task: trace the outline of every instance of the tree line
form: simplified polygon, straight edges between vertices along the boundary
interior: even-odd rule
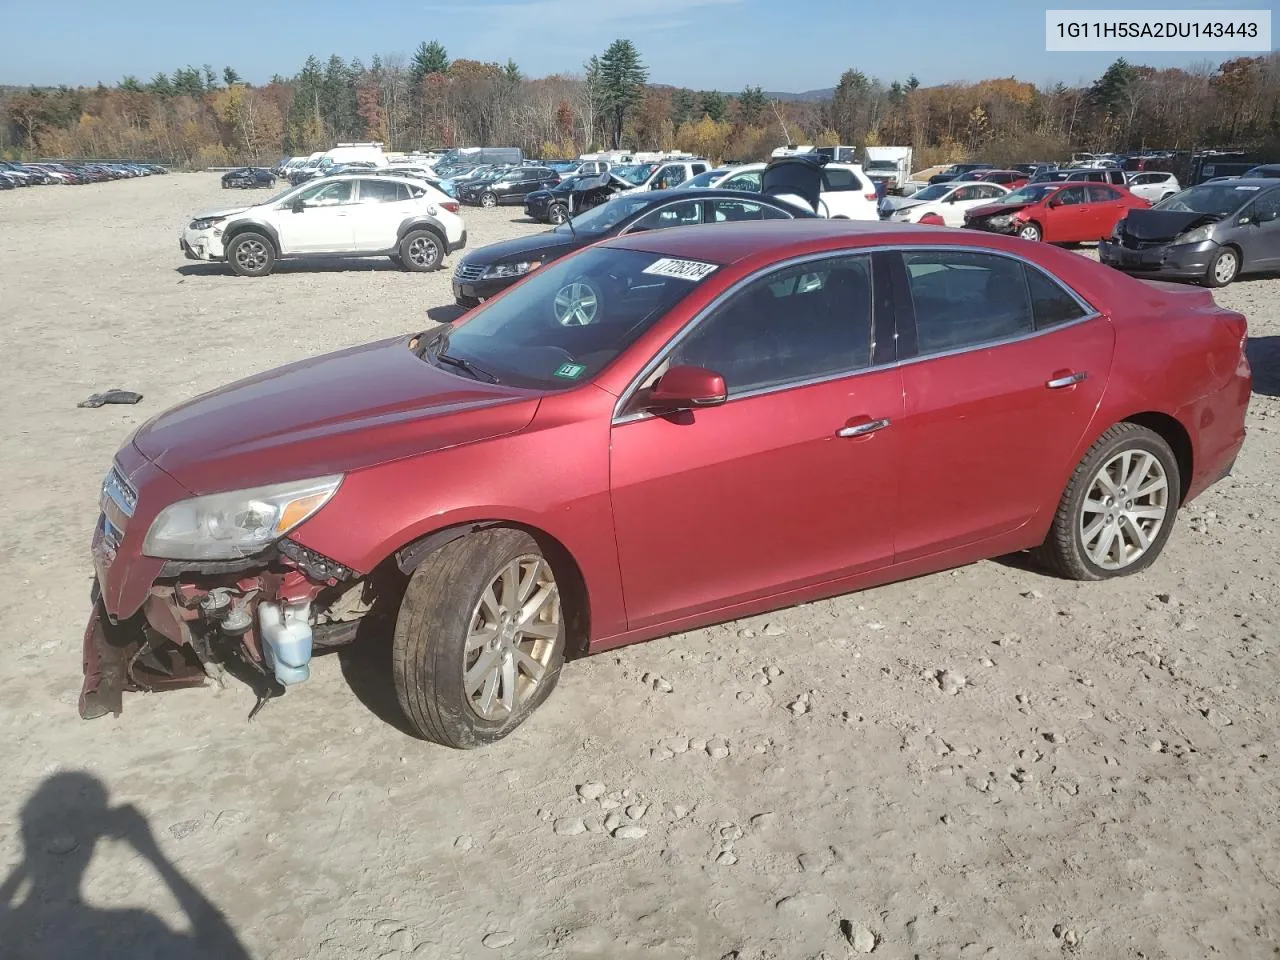
[[[377,55],[369,61],[310,57],[292,77],[276,75],[265,85],[247,84],[233,67],[185,66],[144,81],[129,75],[114,86],[0,89],[0,152],[11,157],[128,157],[193,167],[273,162],[281,156],[307,154],[341,141],[382,141],[390,150],[445,149],[456,146],[519,146],[530,156],[552,159],[610,147],[683,150],[715,160],[753,160],[786,143],[913,146],[917,167],[974,158],[996,163],[1062,159],[1074,152],[1245,145],[1280,152],[1280,54],[1232,59],[1221,64],[1157,70],[1118,59],[1087,87],[1039,86],[1010,77],[924,87],[914,76],[885,82],[852,68],[844,72],[829,98],[810,101],[769,97],[756,85],[733,94],[654,85],[633,42],[620,38],[574,73],[530,79],[512,59],[504,64],[451,58],[441,41],[422,42],[412,54]]]

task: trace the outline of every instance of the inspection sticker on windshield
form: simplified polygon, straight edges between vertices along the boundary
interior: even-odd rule
[[[586,369],[585,365],[572,363],[564,363],[554,371],[554,375],[561,378],[574,380],[582,376]]]
[[[663,258],[656,261],[641,272],[646,274],[664,276],[696,282],[700,281],[719,268],[717,264],[688,260],[668,258]]]

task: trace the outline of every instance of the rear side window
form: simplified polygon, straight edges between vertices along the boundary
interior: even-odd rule
[[[828,192],[851,191],[861,191],[863,187],[858,177],[852,171],[842,168],[835,167],[823,169],[824,190]]]
[[[1041,330],[1068,323],[1086,316],[1087,312],[1074,297],[1055,281],[1036,268],[1024,266],[1033,310],[1035,329]]]
[[[719,185],[721,188],[754,192],[761,192],[761,173],[757,171],[752,171],[729,177]]]
[[[725,199],[711,200],[712,215],[710,222],[728,222],[748,220],[775,219],[793,219],[785,213],[773,207],[754,202]]]
[[[631,233],[670,227],[701,224],[702,220],[702,200],[692,200],[665,205],[647,214],[632,224],[626,232]]]
[[[1022,264],[1009,258],[959,250],[927,250],[902,253],[915,314],[918,351],[922,356],[972,347],[1033,332],[1035,328],[1033,308]]]
[[[378,180],[360,180],[359,199],[361,203],[395,202],[408,198],[405,191],[406,185],[394,182]]]
[[[1119,199],[1119,195],[1109,187],[1104,185],[1091,185],[1089,188],[1089,201],[1095,203],[1103,203],[1112,202]]]

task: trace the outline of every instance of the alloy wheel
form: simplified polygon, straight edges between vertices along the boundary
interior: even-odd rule
[[[489,208],[496,206],[496,199],[492,194],[486,193],[481,196],[480,201],[482,207]]]
[[[413,240],[408,249],[409,258],[418,266],[427,266],[435,262],[438,251],[436,242],[429,237],[423,236]]]
[[[1033,224],[1028,224],[1021,229],[1018,234],[1020,238],[1030,241],[1039,241],[1040,237],[1040,230]]]
[[[476,715],[485,721],[501,721],[513,715],[533,697],[543,679],[556,648],[561,628],[560,596],[550,565],[540,556],[529,554],[513,559],[486,586],[472,614],[463,659],[463,685],[468,704]]]
[[[557,294],[553,302],[553,307],[556,319],[562,326],[584,326],[594,322],[599,306],[597,295],[591,286],[585,282],[575,281],[564,286]]]
[[[1168,477],[1162,463],[1154,454],[1142,449],[1121,450],[1105,462],[1091,480],[1081,511],[1079,522],[1080,543],[1091,562],[1105,570],[1120,570],[1138,561],[1155,541],[1168,516],[1170,503]]]
[[[261,269],[267,262],[267,251],[264,244],[257,240],[251,239],[242,242],[237,247],[235,253],[237,264],[246,271],[253,271]]]

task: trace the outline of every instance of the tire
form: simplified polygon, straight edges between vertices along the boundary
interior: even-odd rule
[[[452,748],[469,749],[495,742],[513,732],[550,694],[557,684],[564,657],[565,631],[559,592],[549,565],[533,536],[508,528],[490,528],[454,541],[427,557],[411,577],[398,615],[393,642],[393,674],[399,702],[413,730],[424,738]],[[533,575],[525,607],[547,590],[546,600],[527,623],[537,634],[486,630],[490,624],[511,624],[503,618],[512,605],[503,580],[513,568],[518,570],[517,590]],[[468,651],[468,636],[475,632],[493,636]],[[537,677],[521,665],[526,661],[540,667]],[[493,662],[493,670],[480,667],[481,661]],[[481,669],[469,683],[465,674]]]
[[[1234,247],[1223,247],[1208,265],[1203,281],[1206,286],[1213,288],[1220,288],[1226,286],[1235,280],[1239,273],[1240,261],[1240,256]]]
[[[264,235],[256,232],[247,231],[234,236],[226,250],[226,259],[231,268],[237,275],[247,277],[261,277],[271,273],[276,259],[274,248],[270,239]]]
[[[561,224],[569,220],[567,208],[560,204],[552,204],[548,211],[548,222],[555,225]]]
[[[1178,462],[1167,442],[1152,430],[1124,421],[1111,427],[1096,441],[1074,471],[1059,504],[1047,540],[1036,550],[1039,560],[1053,572],[1070,580],[1095,581],[1134,574],[1149,567],[1159,556],[1171,533],[1180,503],[1181,480]],[[1152,489],[1138,498],[1124,485],[1126,467],[1139,490]],[[1145,538],[1149,544],[1135,555],[1129,552]],[[1125,507],[1148,514],[1134,518]],[[1101,479],[1105,470],[1109,484]]]
[[[1039,242],[1043,239],[1043,234],[1039,225],[1034,222],[1029,222],[1020,229],[1017,235],[1022,239],[1032,242]]]
[[[479,205],[483,208],[492,208],[497,206],[497,198],[492,192],[484,192],[479,199]]]
[[[438,235],[428,230],[412,230],[403,237],[398,247],[398,255],[404,269],[414,272],[423,272],[436,270],[444,259],[444,243]]]

